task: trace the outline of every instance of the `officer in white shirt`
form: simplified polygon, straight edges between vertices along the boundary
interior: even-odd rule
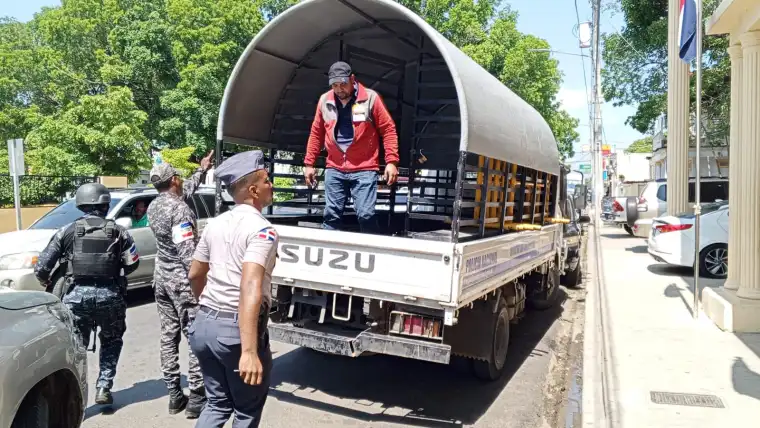
[[[225,183],[236,204],[233,209],[209,221],[203,232],[195,252],[189,275],[193,294],[199,298],[199,311],[188,332],[190,347],[197,357],[202,372],[208,401],[195,427],[223,427],[234,412],[233,428],[258,427],[269,388],[272,360],[267,329],[268,314],[271,303],[271,276],[276,260],[278,236],[271,224],[260,212],[272,203],[273,192],[266,168],[267,161],[262,152],[257,150],[236,154],[217,167],[216,176]]]

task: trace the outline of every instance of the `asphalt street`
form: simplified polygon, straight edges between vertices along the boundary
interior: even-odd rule
[[[530,312],[516,325],[512,326],[507,371],[501,380],[491,383],[480,382],[470,374],[465,361],[456,361],[450,366],[378,355],[355,359],[323,354],[307,349],[273,342],[274,366],[270,393],[265,409],[262,427],[344,426],[357,427],[415,426],[434,427],[462,426],[523,428],[555,426],[562,396],[564,367],[558,367],[559,355],[567,350],[566,342],[577,305],[563,290],[561,294],[563,304],[544,312]],[[181,414],[170,416],[167,411],[167,392],[160,374],[158,344],[159,323],[151,288],[132,292],[127,317],[127,331],[113,391],[114,405],[110,407],[94,405],[94,386],[98,366],[96,354],[88,354],[90,395],[83,428],[153,427],[170,428],[195,426]],[[187,369],[187,345],[183,342],[181,348],[181,368]]]

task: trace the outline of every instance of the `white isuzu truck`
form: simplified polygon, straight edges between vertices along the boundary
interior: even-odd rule
[[[221,162],[229,145],[256,147],[269,151],[277,202],[265,212],[280,234],[279,256],[273,276],[273,302],[269,327],[270,339],[355,358],[365,353],[381,353],[447,364],[453,354],[471,359],[475,374],[486,379],[498,379],[506,362],[510,325],[520,319],[528,305],[542,310],[553,304],[566,263],[563,229],[574,211],[566,200],[556,142],[546,122],[537,112],[410,10],[392,0],[304,0],[273,19],[253,40],[238,61],[226,87],[218,121],[217,162]],[[379,92],[393,116],[398,130],[401,180],[391,187],[379,180],[377,212],[383,232],[375,235],[361,234],[350,204],[344,219],[345,231],[321,230],[324,191],[303,186],[302,170],[305,147],[319,96],[327,90],[327,68],[338,59],[350,63],[360,83]]]

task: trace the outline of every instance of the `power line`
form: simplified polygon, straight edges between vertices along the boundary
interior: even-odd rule
[[[588,88],[587,78],[585,66],[585,59],[581,58],[582,67],[583,71],[584,83],[585,90],[587,102],[587,109],[589,116],[589,120],[592,121],[591,100],[591,95]],[[574,0],[574,5],[576,14],[577,26],[578,30],[580,35],[580,19],[578,5],[577,0]],[[579,47],[581,54],[583,53],[583,48]]]

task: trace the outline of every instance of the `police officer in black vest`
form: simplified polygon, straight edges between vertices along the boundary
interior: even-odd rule
[[[95,400],[97,404],[113,404],[111,389],[123,343],[122,337],[126,329],[126,277],[139,266],[139,258],[134,241],[127,231],[112,220],[106,220],[111,200],[110,192],[103,184],[87,183],[76,191],[75,204],[85,215],[67,227],[59,230],[39,257],[35,269],[35,274],[42,284],[49,288],[52,271],[59,260],[65,276],[64,294],[62,300],[73,314],[75,326],[83,343],[87,348],[92,330],[100,326],[100,372],[96,385],[97,391]]]

